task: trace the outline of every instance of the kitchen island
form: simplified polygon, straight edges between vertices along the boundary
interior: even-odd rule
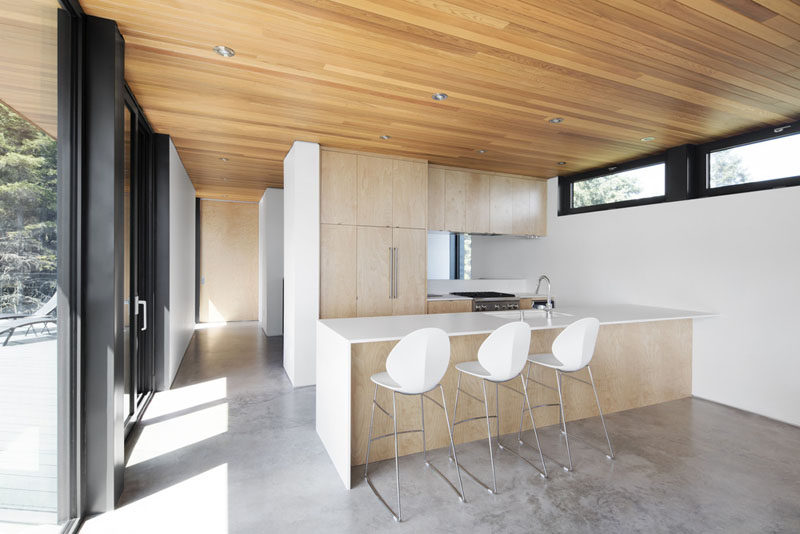
[[[455,363],[476,359],[479,346],[493,330],[506,323],[521,319],[519,311],[351,318],[319,320],[317,325],[316,386],[316,429],[345,486],[351,487],[351,468],[364,463],[374,384],[370,380],[371,375],[385,370],[386,357],[400,338],[417,329],[428,327],[442,328],[451,338],[451,364],[442,381],[451,417],[456,387]],[[592,368],[604,413],[610,413],[691,396],[692,320],[714,316],[710,313],[630,305],[604,305],[600,306],[562,306],[549,315],[539,310],[525,310],[524,320],[532,329],[530,352],[549,352],[553,340],[564,327],[583,317],[597,317],[601,324]],[[564,383],[566,421],[597,415],[591,389],[572,380]],[[499,396],[501,434],[516,432],[519,427],[521,396],[500,387]],[[425,410],[428,450],[447,446],[449,442],[443,412],[429,403]],[[420,427],[419,398],[398,395],[398,431]],[[486,438],[485,420],[459,426],[454,437],[456,444]],[[419,433],[399,437],[399,451],[402,456],[423,450]],[[373,442],[370,461],[393,457],[393,439]],[[534,411],[537,428],[558,423],[558,408],[541,408]],[[555,392],[532,383],[528,390],[533,405],[554,401]],[[465,401],[459,405],[459,418],[484,415],[483,403]],[[377,436],[391,431],[391,420],[376,411],[374,432]],[[536,367],[535,379],[555,385],[554,372]],[[481,398],[480,381],[465,379],[461,387]],[[379,388],[378,399],[382,406],[391,405],[391,394]],[[490,406],[494,405],[495,388],[488,388]],[[520,381],[508,382],[509,387],[520,390]],[[528,418],[524,429],[531,430]]]

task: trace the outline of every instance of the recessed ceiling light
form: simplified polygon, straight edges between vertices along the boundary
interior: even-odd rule
[[[391,139],[391,136],[387,135],[381,135],[380,138],[382,140],[387,140]]]
[[[433,99],[437,101],[442,101],[448,98],[448,94],[440,92],[438,93],[434,93],[432,96]]]
[[[561,166],[566,165],[566,162],[562,161],[558,162],[557,164]]]
[[[485,154],[487,151],[484,149],[479,149],[475,151],[480,154]]]
[[[552,118],[547,121],[553,124],[558,124],[564,122],[564,119],[559,117],[554,117],[556,118]]]
[[[225,46],[221,45],[213,46],[213,50],[220,55],[227,58],[235,56],[235,52],[232,48]]]
[[[646,137],[641,138],[641,141],[646,142],[654,141],[656,137],[648,136]]]
[[[228,158],[223,156],[223,157],[218,158],[221,160],[219,161],[226,162],[230,160]]]

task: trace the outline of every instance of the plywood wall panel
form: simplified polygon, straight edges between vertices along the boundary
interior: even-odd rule
[[[258,203],[201,200],[199,206],[199,243],[198,258],[200,282],[198,309],[200,322],[235,321],[258,320]]]

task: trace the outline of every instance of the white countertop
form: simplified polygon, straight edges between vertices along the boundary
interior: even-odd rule
[[[450,336],[481,334],[489,333],[506,323],[518,320],[518,313],[514,311],[515,317],[498,317],[482,312],[461,313],[328,319],[318,321],[352,343],[374,342],[397,340],[417,329],[429,327],[441,328]],[[543,313],[536,310],[526,311],[525,321],[535,330],[562,328],[583,317],[597,317],[602,325],[711,317],[717,316],[713,313],[633,305],[618,304],[620,305],[567,305],[556,308],[552,317],[548,320]]]

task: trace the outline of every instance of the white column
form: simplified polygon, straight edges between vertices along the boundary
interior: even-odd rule
[[[296,141],[284,160],[284,195],[283,199],[284,215],[284,256],[283,260],[284,288],[284,367],[294,387],[316,384],[316,330],[319,311],[319,144]]]

